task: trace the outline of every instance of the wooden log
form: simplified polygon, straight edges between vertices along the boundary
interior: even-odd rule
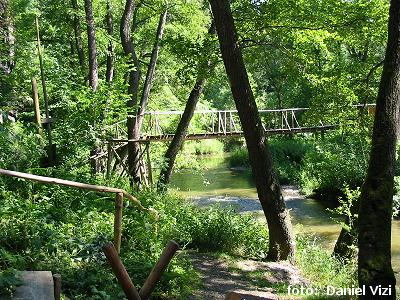
[[[173,241],[169,241],[156,265],[153,268],[151,272],[145,282],[139,293],[141,298],[144,300],[146,300],[149,298],[157,283],[160,279],[163,273],[176,252],[179,248],[179,245]]]
[[[142,210],[147,210],[142,206],[141,202],[131,195],[124,190],[116,188],[88,184],[72,181],[55,178],[49,177],[40,176],[31,174],[14,171],[6,170],[0,168],[0,174],[8,176],[21,178],[34,181],[51,184],[55,184],[72,187],[89,190],[97,192],[123,193],[124,197],[128,199],[135,204],[138,208]]]
[[[0,300],[8,300],[12,299],[25,300],[55,300],[54,295],[53,280],[52,275],[50,271],[20,271],[17,276],[22,283],[16,289],[12,296],[6,295],[0,295]]]
[[[141,298],[126,270],[118,255],[117,251],[112,243],[108,243],[102,248],[112,269],[114,273],[128,300],[141,300]]]
[[[119,255],[120,252],[121,245],[122,229],[122,220],[123,200],[123,194],[121,193],[116,193],[115,205],[114,226],[114,243],[116,250]]]
[[[61,275],[59,274],[55,274],[53,275],[54,291],[54,296],[55,300],[60,300],[61,298]]]
[[[149,141],[146,145],[147,164],[148,172],[148,176],[149,184],[152,186],[154,182],[153,183],[153,178],[151,162],[150,153],[150,143]]]

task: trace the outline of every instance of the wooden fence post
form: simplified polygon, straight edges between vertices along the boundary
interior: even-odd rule
[[[34,106],[35,120],[39,127],[39,133],[41,133],[41,130],[42,126],[40,109],[39,100],[38,88],[36,79],[33,77],[32,76],[31,82],[32,86],[33,98],[34,102]]]
[[[111,171],[112,165],[113,155],[112,142],[110,141],[108,141],[107,146],[107,161],[106,174],[106,178],[110,178],[112,170]]]
[[[141,300],[141,298],[126,270],[120,259],[116,250],[112,243],[107,243],[103,248],[103,252],[104,252],[111,267],[113,271],[128,300]]]
[[[122,227],[122,219],[123,199],[123,194],[121,193],[116,193],[115,205],[114,226],[114,242],[116,250],[119,255],[120,252],[121,245]]]
[[[54,291],[54,296],[55,300],[60,300],[61,298],[61,275],[59,274],[55,274],[53,275]]]
[[[142,288],[140,289],[139,294],[142,300],[147,300],[151,294],[166,268],[176,252],[179,248],[179,245],[173,241],[169,241],[156,265],[153,268],[151,272],[145,282]]]
[[[146,145],[146,152],[147,160],[148,176],[148,180],[150,185],[152,186],[153,184],[153,179],[152,170],[150,154],[150,142],[147,142]]]

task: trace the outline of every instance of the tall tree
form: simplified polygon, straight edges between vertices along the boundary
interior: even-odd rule
[[[82,39],[81,29],[81,25],[79,15],[79,9],[78,5],[77,0],[71,0],[72,4],[73,12],[73,25],[75,40],[75,47],[77,51],[80,66],[83,67],[84,65],[84,53]]]
[[[120,25],[120,33],[122,46],[125,54],[129,59],[130,66],[131,65],[128,76],[128,92],[130,96],[130,100],[127,102],[128,112],[127,124],[128,134],[128,139],[131,140],[135,139],[134,133],[135,125],[135,120],[133,117],[136,113],[135,109],[137,106],[140,75],[140,64],[132,41],[131,32],[133,15],[135,8],[135,4],[134,0],[127,0],[121,20]],[[128,145],[128,162],[129,172],[132,179],[135,183],[140,180],[137,171],[137,155],[139,151],[137,143],[129,142]]]
[[[289,213],[286,208],[277,176],[273,168],[271,153],[269,149],[264,131],[250,84],[240,48],[238,43],[236,31],[230,7],[229,0],[210,0],[210,2],[220,44],[220,47],[226,70],[230,83],[231,89],[241,122],[249,154],[250,161],[260,202],[267,220],[269,231],[269,249],[268,258],[272,260],[286,259],[293,255],[295,250],[295,245]]]
[[[391,264],[391,233],[395,158],[400,105],[400,0],[390,0],[387,45],[384,64],[376,104],[376,110],[368,172],[361,190],[360,202],[358,243],[359,247],[358,262],[358,278],[360,286],[369,286],[374,288],[366,288],[367,294],[360,297],[362,299],[396,299],[395,290],[396,281]],[[372,290],[380,285],[386,288],[391,286],[391,296],[385,297],[374,295]]]
[[[106,80],[108,83],[112,82],[114,74],[114,48],[112,40],[113,32],[113,18],[111,5],[110,0],[107,0],[107,10],[106,17],[105,21],[106,21],[107,32],[109,36],[109,39],[107,53],[107,61],[106,76]]]
[[[0,37],[4,42],[4,48],[0,43],[0,69],[3,73],[7,75],[11,73],[15,65],[14,59],[15,53],[15,43],[14,26],[10,12],[9,4],[8,0],[0,0]]]
[[[128,91],[132,98],[128,103],[129,110],[127,123],[129,140],[137,140],[140,136],[140,132],[143,118],[147,105],[153,82],[154,74],[160,50],[160,44],[164,31],[167,15],[166,9],[160,16],[155,41],[153,45],[152,52],[139,104],[138,101],[140,74],[140,63],[134,48],[131,35],[132,20],[135,9],[135,1],[127,0],[124,12],[121,21],[121,26],[120,28],[122,45],[125,53],[130,59],[130,64],[135,68],[130,70],[129,75],[129,79]],[[128,158],[129,172],[132,180],[136,183],[140,183],[140,172],[139,168],[140,164],[139,158],[140,148],[138,143],[134,142],[128,142]],[[133,111],[138,107],[137,110]]]
[[[169,183],[176,157],[182,144],[195,110],[196,106],[205,86],[206,80],[210,72],[213,67],[213,63],[209,55],[210,47],[204,44],[201,54],[200,60],[197,67],[198,71],[197,79],[189,96],[183,113],[176,130],[173,138],[164,156],[167,165],[162,169],[159,177],[158,188],[162,189]],[[209,35],[215,35],[216,31],[214,22],[212,22],[209,31]]]
[[[143,119],[146,108],[147,108],[148,100],[153,83],[154,75],[159,54],[160,50],[160,42],[163,36],[167,17],[167,10],[165,10],[160,16],[155,40],[152,51],[149,65],[148,67],[144,84],[140,101],[139,108],[136,115],[136,119],[134,136],[139,139]]]
[[[98,69],[97,54],[96,43],[95,28],[95,24],[93,15],[92,2],[91,0],[85,0],[85,9],[87,25],[88,46],[89,66],[89,84],[93,91],[96,91],[98,87]]]

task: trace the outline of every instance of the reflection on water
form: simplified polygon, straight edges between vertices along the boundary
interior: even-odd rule
[[[230,204],[238,208],[238,211],[255,213],[260,219],[264,220],[264,216],[261,210],[261,207],[256,199],[257,195],[252,178],[247,172],[236,170],[230,170],[223,157],[204,157],[200,159],[204,166],[203,172],[194,172],[190,170],[183,170],[172,175],[172,186],[183,196],[190,198],[198,198],[197,202],[201,205],[207,205],[211,203]],[[289,189],[289,194],[285,198],[287,206],[291,212],[292,222],[296,229],[304,233],[312,234],[320,238],[324,247],[330,250],[332,250],[340,230],[340,226],[333,219],[331,213],[326,210],[320,203],[312,199],[306,199],[295,194]],[[393,267],[397,277],[398,285],[400,284],[400,221],[394,221],[392,233],[392,259]]]

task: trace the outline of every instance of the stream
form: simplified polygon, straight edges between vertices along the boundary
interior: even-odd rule
[[[242,170],[233,170],[229,168],[225,156],[206,156],[199,157],[200,163],[204,168],[200,171],[196,171],[189,169],[181,170],[173,174],[171,182],[173,187],[177,193],[200,206],[205,206],[218,203],[222,206],[233,206],[237,211],[242,213],[251,212],[258,218],[264,221],[264,216],[257,198],[255,186],[250,174]],[[329,211],[321,204],[315,200],[307,198],[300,194],[297,187],[289,186],[283,186],[283,192],[286,204],[290,212],[293,225],[296,231],[312,235],[318,238],[315,240],[322,245],[326,250],[332,251],[340,230],[340,226],[337,221]],[[400,287],[400,220],[394,220],[392,226],[392,263],[397,279],[397,286]]]

